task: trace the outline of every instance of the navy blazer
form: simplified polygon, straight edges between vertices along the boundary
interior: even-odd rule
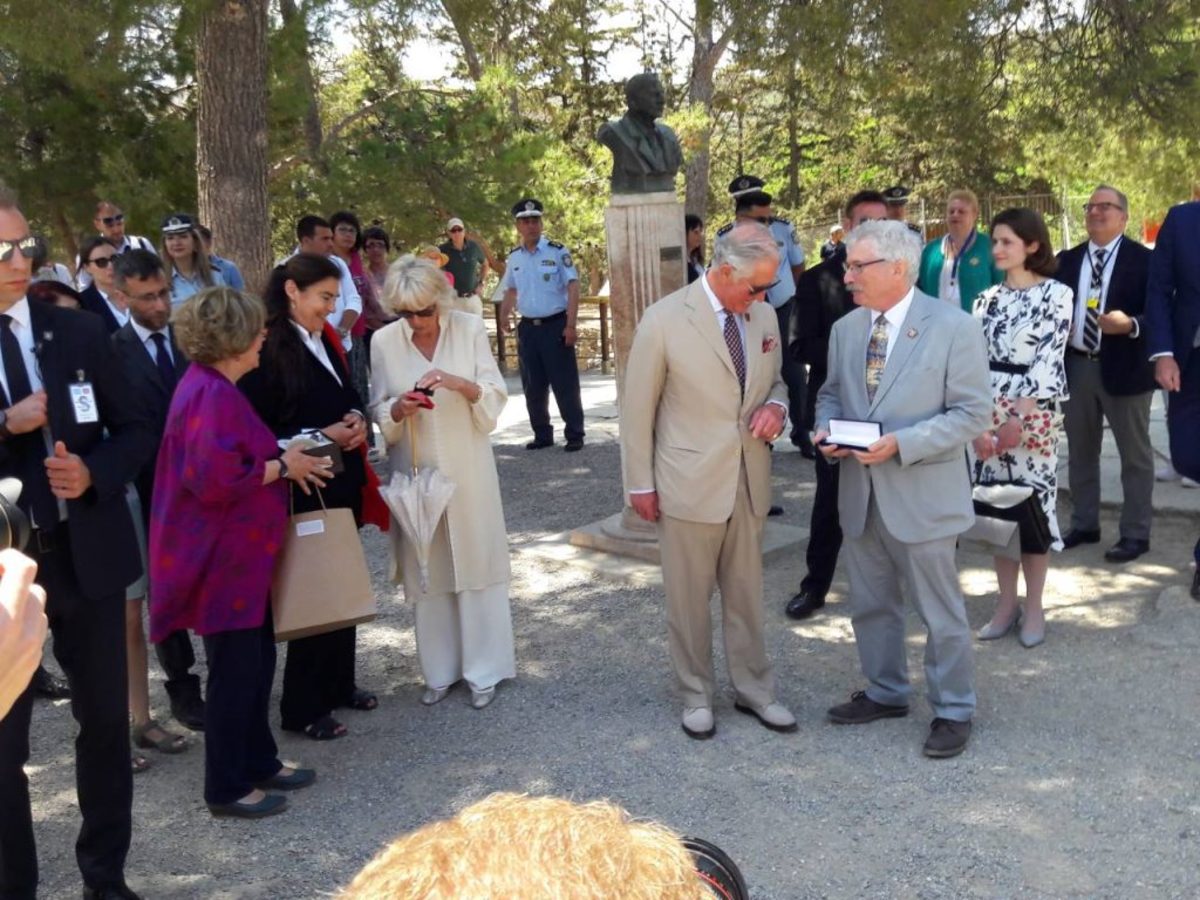
[[[81,593],[92,600],[120,593],[141,574],[141,564],[125,494],[125,485],[133,479],[153,449],[153,434],[102,326],[93,315],[32,301],[30,311],[38,369],[47,395],[48,425],[52,438],[83,459],[90,472],[92,485],[80,498],[67,501],[71,557]],[[0,441],[0,477],[18,477],[34,468],[22,454],[33,453],[44,459],[45,449],[35,441]],[[93,384],[99,412],[99,422],[77,423],[69,385],[82,380]]]
[[[112,312],[104,298],[94,284],[90,285],[80,293],[80,307],[85,310],[101,317],[104,321],[107,333],[111,335],[120,329],[121,325]]]
[[[129,382],[134,396],[138,399],[149,421],[154,437],[153,450],[134,481],[141,503],[144,522],[148,529],[153,484],[158,452],[174,388],[188,368],[190,361],[176,343],[173,330],[169,329],[170,347],[175,366],[175,381],[168,386],[130,321],[112,335],[113,347]]]
[[[1172,354],[1182,370],[1188,361],[1200,321],[1200,201],[1178,205],[1169,210],[1161,228],[1151,260],[1147,292],[1147,347],[1149,354]]]
[[[1101,378],[1105,390],[1112,396],[1130,396],[1155,390],[1154,368],[1148,361],[1145,311],[1146,291],[1151,251],[1140,243],[1124,236],[1120,242],[1110,277],[1105,306],[1106,311],[1120,310],[1137,321],[1139,332],[1136,338],[1125,335],[1102,335],[1100,351]],[[1080,274],[1088,251],[1088,241],[1058,253],[1058,269],[1053,277],[1077,292]]]

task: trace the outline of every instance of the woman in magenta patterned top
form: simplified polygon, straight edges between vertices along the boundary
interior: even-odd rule
[[[308,483],[324,484],[328,462],[292,449],[281,455],[273,435],[234,384],[258,364],[266,313],[260,300],[221,286],[200,291],[175,310],[173,325],[177,343],[193,362],[174,392],[157,461],[150,523],[151,639],[157,641],[177,629],[192,629],[203,637],[208,663],[205,721],[205,799],[212,814],[255,818],[282,811],[287,805],[283,795],[264,793],[263,788],[293,789],[312,782],[315,772],[282,766],[267,717],[275,664],[275,644],[268,599],[272,576],[287,524],[286,493],[281,478],[291,478],[307,490]]]

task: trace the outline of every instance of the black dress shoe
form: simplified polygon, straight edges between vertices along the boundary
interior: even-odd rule
[[[171,700],[170,706],[173,717],[181,724],[193,731],[204,731],[204,715],[205,705],[201,696],[188,694]]]
[[[268,794],[264,795],[263,799],[255,803],[246,803],[238,801],[224,804],[208,804],[209,811],[215,817],[226,817],[252,819],[264,818],[285,811],[288,805],[287,798],[279,794]]]
[[[858,691],[853,693],[850,701],[828,709],[828,716],[834,724],[864,724],[883,718],[907,716],[909,709],[907,705],[899,706],[880,704],[867,697],[864,691]]]
[[[1150,548],[1149,541],[1122,537],[1116,544],[1105,552],[1106,561],[1123,563],[1131,561],[1148,552]]]
[[[799,620],[807,619],[824,606],[825,602],[825,597],[803,587],[786,605],[785,612],[788,617]]]
[[[564,448],[564,452],[576,452],[582,450],[584,446],[584,441],[581,439],[576,439],[574,440],[568,440]]]
[[[42,666],[38,666],[32,680],[33,690],[37,696],[53,700],[70,698],[71,692],[68,682],[52,674]]]
[[[971,733],[971,724],[970,720],[963,722],[936,717],[931,724],[931,730],[923,748],[924,755],[933,758],[946,758],[958,755],[965,749]]]
[[[305,768],[295,768],[289,776],[277,773],[269,779],[255,785],[258,789],[267,790],[276,790],[287,791],[300,789],[315,783],[317,776],[315,769]]]
[[[536,450],[548,447],[553,446],[553,440],[545,441],[536,439],[524,445],[526,450]]]
[[[140,900],[140,896],[125,885],[121,885],[98,888],[84,887],[82,895],[83,900]]]
[[[1193,599],[1200,601],[1200,567],[1199,567],[1194,575],[1190,592]]]
[[[1070,549],[1076,546],[1087,543],[1093,544],[1099,542],[1101,538],[1101,532],[1098,530],[1086,530],[1072,529],[1062,538],[1064,549]]]
[[[768,512],[768,516],[775,517],[783,515],[784,511],[783,507],[779,505],[771,505]]]
[[[816,458],[816,450],[808,436],[806,435],[793,435],[791,439],[792,444],[796,447],[804,458],[812,460]]]

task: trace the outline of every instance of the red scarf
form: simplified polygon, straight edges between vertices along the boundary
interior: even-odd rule
[[[366,442],[357,449],[363,456],[366,480],[362,493],[362,516],[363,524],[374,524],[382,531],[388,531],[391,517],[389,510],[379,491],[380,482],[368,458]],[[324,326],[324,333],[340,358],[346,372],[351,371],[339,334],[327,321]],[[367,421],[368,439],[371,433],[369,417]]]

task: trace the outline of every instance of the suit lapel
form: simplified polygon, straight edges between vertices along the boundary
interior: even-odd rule
[[[915,291],[912,302],[903,322],[892,339],[895,343],[890,353],[870,409],[875,410],[886,395],[907,363],[915,348],[924,337],[926,329],[923,325],[930,314],[925,302],[925,295]],[[865,389],[865,362],[866,346],[863,352],[864,366],[864,391]]]
[[[48,399],[47,405],[49,425],[52,436],[57,437],[63,433],[64,418],[68,404],[58,402],[58,398],[66,399],[65,379],[71,375],[60,362],[60,345],[64,337],[55,334],[50,310],[43,308],[42,304],[31,302],[29,306],[31,330],[34,341],[34,353],[37,372]]]
[[[690,321],[736,380],[737,375],[725,341],[717,323],[718,317],[712,308],[706,292],[698,280],[693,285],[687,300]]]
[[[140,375],[161,390],[169,393],[169,387],[163,383],[163,379],[157,367],[131,325],[127,323],[117,334],[117,339],[126,345],[124,352],[132,359]]]
[[[746,380],[746,396],[750,394],[750,388],[759,370],[765,363],[766,354],[762,352],[762,346],[765,336],[764,322],[752,314],[745,317],[745,331],[746,335],[745,348],[745,353],[747,365]]]
[[[866,358],[872,314],[869,310],[859,307],[845,315],[850,338],[846,341],[848,365],[851,371],[847,381],[855,386],[856,400],[861,401],[861,408],[866,408],[868,404],[866,389]]]

